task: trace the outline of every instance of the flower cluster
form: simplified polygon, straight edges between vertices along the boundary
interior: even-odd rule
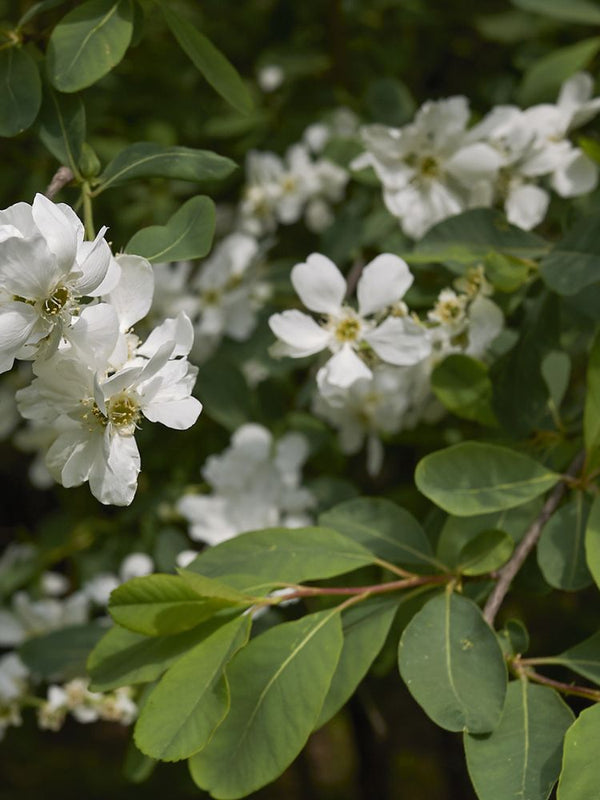
[[[154,282],[152,267],[146,260],[136,256],[113,257],[101,231],[93,242],[85,242],[82,224],[68,205],[55,204],[38,194],[32,206],[21,202],[0,213],[0,371],[10,370],[16,358],[33,360],[34,381],[17,393],[19,411],[32,425],[38,439],[47,449],[44,462],[53,478],[68,488],[89,481],[91,492],[104,504],[126,505],[133,501],[141,462],[134,435],[142,418],[184,430],[196,421],[202,406],[191,394],[197,371],[186,359],[193,343],[193,328],[184,311],[156,327],[142,343],[131,327],[146,315],[151,305]]]
[[[48,687],[47,698],[38,711],[38,723],[40,728],[55,731],[59,731],[69,713],[77,722],[86,724],[100,720],[118,722],[123,725],[130,725],[137,717],[138,708],[132,697],[133,693],[131,687],[121,687],[112,692],[100,693],[89,691],[87,680],[78,677],[62,685],[53,684]]]
[[[315,499],[309,490],[301,486],[301,469],[308,455],[308,445],[304,436],[294,432],[283,435],[276,441],[266,428],[257,424],[249,423],[239,427],[232,437],[230,446],[221,454],[209,456],[202,469],[202,474],[211,490],[210,494],[186,494],[177,502],[176,509],[188,522],[190,537],[194,540],[213,545],[247,531],[276,526],[295,527],[311,524],[310,510],[315,506]],[[197,553],[186,552],[179,555],[181,566]]]
[[[600,98],[592,98],[593,84],[591,75],[579,72],[563,84],[556,104],[541,104],[523,110],[513,106],[497,106],[472,128],[468,127],[470,112],[467,98],[460,96],[425,103],[418,111],[413,121],[400,129],[377,124],[365,126],[360,130],[365,152],[352,163],[356,170],[372,166],[382,184],[384,202],[390,213],[399,219],[403,233],[417,240],[437,222],[472,207],[502,205],[509,221],[527,231],[544,220],[550,197],[546,184],[562,197],[573,197],[590,192],[597,185],[598,169],[594,162],[568,139],[570,132],[587,122],[600,111]]]
[[[430,378],[434,366],[447,355],[458,352],[481,358],[503,327],[503,313],[488,296],[492,291],[480,268],[457,281],[457,289],[444,289],[424,320],[411,313],[402,299],[414,280],[408,266],[401,258],[392,254],[381,254],[364,267],[356,285],[357,309],[345,301],[349,287],[336,265],[323,255],[315,253],[293,268],[290,279],[305,307],[319,315],[316,319],[295,308],[270,316],[269,325],[278,340],[272,348],[273,355],[301,358],[328,350],[331,354],[316,374],[317,393],[313,401],[313,411],[339,429],[341,449],[347,453],[357,452],[367,437],[369,473],[376,474],[381,467],[383,452],[380,436],[395,433],[422,420],[433,421],[443,410],[431,395]]]

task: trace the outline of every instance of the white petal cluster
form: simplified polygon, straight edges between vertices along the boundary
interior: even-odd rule
[[[100,720],[118,722],[123,725],[129,725],[137,718],[138,708],[133,699],[133,693],[131,687],[121,687],[111,692],[99,693],[89,691],[87,679],[76,678],[63,685],[53,684],[49,686],[46,700],[38,711],[38,723],[40,728],[55,731],[59,731],[69,713],[78,723],[88,724]]]
[[[191,394],[198,370],[186,360],[193,343],[193,326],[183,311],[152,330],[143,343],[131,329],[150,309],[154,285],[152,266],[138,256],[113,256],[101,232],[94,242],[84,242],[83,226],[69,206],[55,204],[38,194],[32,206],[20,202],[0,213],[0,371],[10,370],[15,358],[33,359],[34,381],[16,394],[20,414],[31,422],[30,439],[45,450],[44,464],[51,476],[67,488],[88,481],[93,494],[104,504],[128,505],[134,497],[141,462],[134,435],[142,419],[182,430],[193,425],[202,407]]]
[[[591,120],[600,110],[600,98],[592,98],[593,82],[587,73],[577,73],[563,85],[556,104],[542,104],[522,110],[514,106],[497,106],[474,127],[468,128],[470,114],[467,98],[460,96],[427,102],[420,108],[412,122],[401,128],[373,125],[364,126],[361,131],[365,152],[353,162],[353,168],[373,167],[382,185],[384,202],[390,213],[399,219],[403,233],[418,240],[435,224],[446,218],[476,206],[502,205],[510,222],[524,229],[530,230],[543,220],[550,200],[549,188],[564,198],[586,194],[596,187],[598,176],[597,165],[567,138],[573,130]]]
[[[302,484],[301,469],[308,455],[308,443],[300,433],[288,433],[275,440],[266,428],[257,424],[249,423],[242,426],[233,434],[230,445],[222,454],[209,456],[202,469],[202,475],[212,491],[208,494],[186,494],[177,503],[177,511],[189,522],[189,534],[192,539],[213,545],[247,531],[276,526],[293,527],[311,524],[310,510],[315,506],[315,498]]]
[[[427,328],[408,315],[402,299],[413,282],[413,277],[406,263],[394,254],[380,254],[363,269],[356,288],[357,310],[345,302],[348,288],[345,279],[335,264],[323,255],[314,252],[305,262],[296,265],[291,271],[291,281],[299,297],[308,309],[320,315],[318,320],[294,308],[269,317],[269,326],[279,340],[274,349],[274,354],[299,358],[328,350],[333,354],[321,368],[317,378],[320,387],[328,386],[345,389],[360,379],[372,379],[373,373],[368,363],[374,359],[397,366],[409,366],[424,360],[432,350]]]
[[[295,309],[273,315],[268,322],[278,340],[271,349],[272,354],[300,358],[326,351],[334,354],[318,369],[312,405],[314,412],[338,429],[341,450],[348,454],[358,452],[366,441],[368,472],[376,475],[384,461],[381,438],[415,426],[420,421],[435,422],[445,411],[431,393],[431,373],[436,364],[450,354],[461,353],[483,359],[491,343],[502,330],[504,322],[502,311],[488,296],[492,290],[484,277],[482,268],[475,268],[456,282],[456,289],[445,288],[423,320],[411,313],[402,299],[414,279],[404,261],[391,253],[380,255],[364,267],[357,284],[357,310],[345,303],[348,285],[338,269],[327,257],[313,253],[307,260],[293,268],[291,276],[294,287],[306,307],[320,315],[317,319]]]
[[[308,147],[299,142],[290,148],[283,159],[273,153],[252,151],[248,154],[246,164],[246,185],[239,209],[241,229],[255,237],[274,232],[278,224],[288,225],[297,222],[304,214],[305,222],[311,231],[318,232],[328,227],[333,220],[330,204],[338,202],[342,198],[349,175],[347,171],[325,158],[314,159]]]

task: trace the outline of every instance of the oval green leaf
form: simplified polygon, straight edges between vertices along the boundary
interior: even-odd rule
[[[571,228],[563,239],[558,242],[552,250],[542,261],[540,266],[541,276],[548,287],[558,294],[569,296],[576,294],[585,288],[600,281],[600,214],[596,213],[582,218]]]
[[[150,142],[139,142],[126,147],[110,162],[98,179],[100,186],[94,191],[98,194],[110,187],[116,186],[133,179],[159,177],[199,182],[220,180],[229,176],[237,166],[229,159],[208,151],[179,146],[165,146]]]
[[[218,628],[171,666],[147,698],[134,730],[134,739],[141,752],[154,758],[166,761],[175,761],[189,757],[204,747],[227,713],[229,706],[229,688],[223,669],[236,652],[246,644],[250,633],[251,616],[237,618]]]
[[[171,31],[182,49],[216,92],[235,108],[239,111],[246,114],[252,110],[253,106],[252,100],[239,74],[227,59],[210,41],[188,21],[181,17],[170,7],[167,1],[160,4],[167,23]]]
[[[47,64],[48,74],[53,85],[62,92],[74,92],[91,85],[100,79],[121,61],[130,43],[133,31],[133,6],[131,0],[90,0],[80,4],[66,15],[53,30],[47,49]]]
[[[514,549],[514,542],[507,532],[492,529],[483,531],[465,545],[459,555],[459,563],[458,570],[465,575],[480,575],[498,569],[509,559]]]
[[[436,504],[449,513],[459,516],[469,516],[497,511],[518,506],[540,495],[556,484],[560,476],[528,456],[501,446],[476,442],[465,442],[430,454],[420,461],[415,472],[415,481],[419,490]]]
[[[561,84],[579,70],[585,69],[600,49],[600,36],[581,40],[574,44],[554,49],[547,55],[535,62],[532,67],[527,70],[517,94],[520,103],[524,106],[545,101],[553,101],[560,90]]]
[[[0,136],[7,137],[15,136],[30,127],[38,113],[42,102],[41,79],[35,62],[26,50],[21,47],[8,47],[0,50]]]
[[[207,746],[189,760],[191,773],[196,784],[221,800],[233,800],[244,797],[276,778],[299,753],[316,724],[342,649],[342,632],[338,608],[305,616],[299,620],[278,625],[252,640],[231,662],[226,672],[231,688],[231,705],[229,714],[218,728]],[[285,703],[285,710],[282,714],[282,699]]]
[[[360,682],[364,677],[383,646],[399,606],[404,598],[379,596],[371,598],[342,612],[343,646],[337,666],[317,723],[315,727],[319,728],[331,719],[352,696]]]
[[[492,386],[487,367],[481,362],[468,356],[460,354],[455,354],[447,357],[434,368],[431,378],[432,390],[441,403],[450,411],[459,417],[491,426],[497,425],[497,421],[491,405],[492,395]]]
[[[360,544],[381,558],[388,561],[414,564],[426,562],[438,565],[432,555],[430,543],[420,524],[409,512],[388,500],[380,498],[354,498],[339,504],[320,515],[319,522],[324,526],[333,529]]]
[[[591,347],[586,376],[586,391],[584,409],[584,419],[583,426],[587,468],[592,470],[600,465],[600,332],[594,339]]]
[[[115,622],[129,630],[149,636],[170,635],[190,629],[212,616],[218,611],[236,604],[222,599],[208,600],[202,597],[178,576],[155,574],[132,579],[118,587],[112,592],[109,603],[109,611]]]
[[[589,0],[571,0],[567,3],[562,0],[512,0],[514,5],[526,11],[569,22],[591,25],[600,25],[600,8],[596,3]]]
[[[448,592],[429,601],[413,618],[402,635],[399,647],[399,666],[401,675],[412,695],[434,722],[450,731],[466,730],[473,733],[485,733],[491,731],[498,725],[502,712],[506,690],[507,680],[505,661],[496,636],[483,618],[479,607],[464,597]]]
[[[19,656],[30,670],[43,679],[50,681],[60,680],[65,681],[82,675],[85,671],[85,665],[89,654],[105,632],[104,627],[96,622],[79,625],[70,626],[28,639],[19,649]]]
[[[468,770],[479,800],[547,800],[560,771],[562,744],[565,733],[573,719],[573,714],[554,690],[522,681],[514,681],[509,684],[504,712],[499,726],[491,734],[484,736],[465,735],[464,742]]]
[[[600,497],[596,497],[593,502],[590,511],[586,528],[585,537],[585,546],[586,562],[590,572],[597,586],[600,587]]]
[[[567,591],[576,591],[584,588],[592,583],[593,579],[587,567],[585,552],[585,534],[590,505],[583,493],[578,492],[573,499],[559,508],[545,525],[537,547],[537,556],[538,564],[547,582],[555,588]]]
[[[563,765],[557,792],[557,800],[590,800],[598,795],[599,780],[598,773],[598,755],[600,751],[600,704],[595,705],[583,711],[566,733],[564,743]]]
[[[570,648],[557,656],[540,660],[540,663],[555,664],[559,664],[567,667],[578,674],[600,685],[600,631],[590,637],[571,648]]]
[[[84,106],[79,96],[73,95],[59,94],[48,87],[45,93],[40,116],[38,133],[42,142],[54,157],[62,164],[69,167],[76,176],[79,172],[79,163],[86,134],[86,118]]]
[[[228,621],[229,616],[221,615],[179,634],[164,636],[148,636],[115,626],[106,633],[89,655],[87,663],[87,670],[92,682],[92,691],[108,691],[120,686],[151,682],[159,678],[168,667],[192,647],[214,632],[214,630]]]
[[[125,248],[126,252],[140,255],[153,263],[195,259],[204,257],[211,249],[215,226],[215,207],[211,199],[205,196],[198,196],[192,198],[182,205],[164,226],[151,226],[138,231],[130,240]]]
[[[223,581],[236,588],[248,591],[263,584],[292,583],[329,578],[374,563],[377,557],[359,544],[334,530],[320,527],[295,528],[276,528],[242,534],[205,551],[189,565],[188,570],[210,577],[221,577]],[[237,575],[239,580],[232,580]]]

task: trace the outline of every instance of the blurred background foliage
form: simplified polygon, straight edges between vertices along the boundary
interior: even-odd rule
[[[246,81],[255,101],[254,111],[245,116],[230,109],[182,53],[153,4],[144,2],[137,16],[133,44],[123,61],[106,77],[82,93],[87,112],[88,140],[104,164],[130,142],[145,141],[210,149],[234,159],[241,167],[226,185],[205,188],[218,201],[235,200],[243,180],[244,155],[251,147],[283,153],[308,126],[334,107],[347,106],[365,121],[401,126],[425,100],[464,93],[470,100],[474,115],[481,116],[494,104],[551,100],[564,77],[557,69],[540,73],[539,65],[565,47],[570,71],[585,67],[594,73],[598,25],[534,13],[537,3],[484,0],[475,6],[468,0],[211,0],[172,0],[229,58]],[[424,716],[396,675],[395,653],[383,651],[377,672],[343,713],[312,737],[306,751],[277,782],[252,796],[261,800],[470,800],[475,797],[464,769],[460,738],[440,730]],[[2,538],[34,530],[49,548],[62,546],[65,556],[86,548],[88,569],[101,570],[103,560],[139,547],[167,557],[179,532],[161,519],[160,508],[198,468],[197,451],[218,452],[228,443],[228,431],[206,421],[188,433],[188,446],[177,463],[166,465],[159,431],[152,452],[141,441],[146,479],[160,491],[141,494],[129,512],[118,511],[121,538],[105,536],[115,512],[100,508],[85,488],[32,494],[25,477],[28,460],[4,443],[0,449],[0,479],[2,483]],[[71,722],[58,734],[38,731],[32,718],[21,728],[11,730],[0,747],[0,800],[80,800],[134,800],[166,796],[175,799],[201,796],[181,766],[160,764],[147,782],[135,786],[122,777],[129,732],[106,722],[87,727]],[[116,250],[141,226],[164,222],[197,187],[181,182],[151,179],[108,191],[97,200],[96,219],[107,226]],[[554,639],[564,648],[581,640],[593,626],[593,606],[586,593],[541,595],[534,562],[520,579],[535,651],[554,652]],[[38,140],[34,128],[15,138],[1,140],[0,207],[31,198],[48,184],[58,165]],[[368,484],[360,457],[330,463],[330,472],[348,477],[371,493],[385,491],[399,501],[406,499],[394,487],[412,475],[415,461],[400,444],[391,448],[386,473]],[[289,400],[293,388],[281,381],[278,393],[254,397],[257,418],[268,423]],[[42,49],[52,27],[77,2],[65,2],[39,16],[30,36]],[[8,28],[33,4],[28,0],[0,0],[0,27]],[[284,83],[274,92],[261,92],[256,79],[261,69],[273,64],[283,68]],[[315,248],[311,233],[290,231],[283,254],[303,254]],[[312,474],[321,455],[334,460],[330,448],[315,448]],[[516,600],[504,610],[505,619],[520,613]],[[58,199],[76,201],[67,188]],[[316,425],[312,436],[331,436]],[[440,527],[431,519],[431,536]]]

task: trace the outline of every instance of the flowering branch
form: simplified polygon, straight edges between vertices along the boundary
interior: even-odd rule
[[[557,508],[563,497],[570,481],[580,470],[584,461],[585,455],[582,451],[576,457],[569,467],[563,478],[555,487],[546,501],[540,513],[529,528],[508,562],[497,572],[498,580],[484,607],[483,616],[488,623],[492,626],[496,615],[508,591],[513,580],[523,565],[527,557],[537,543],[541,535],[543,528]]]

